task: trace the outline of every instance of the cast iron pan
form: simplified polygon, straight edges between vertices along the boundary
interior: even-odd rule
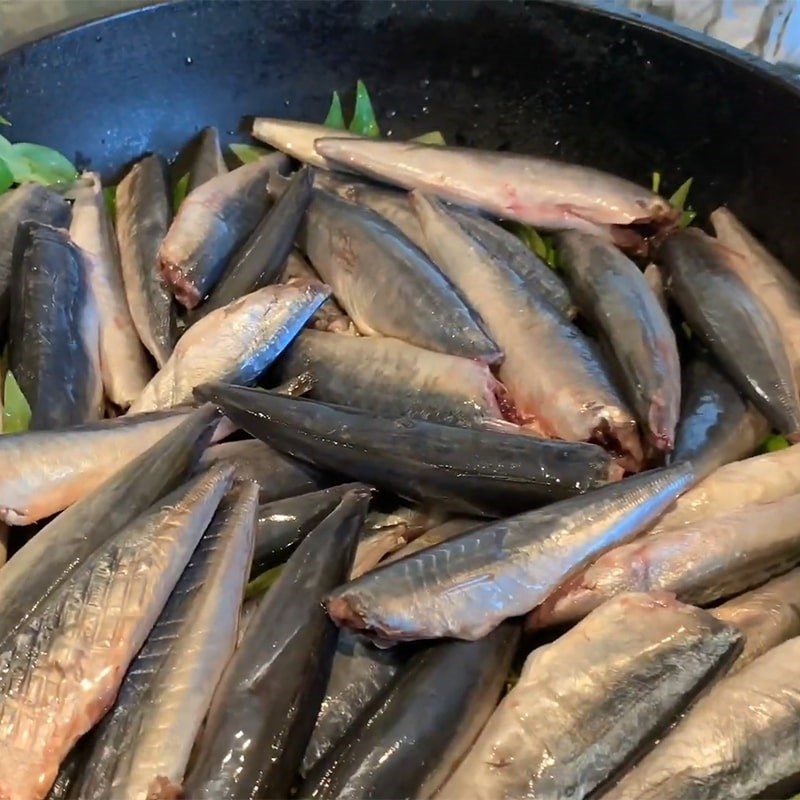
[[[647,184],[654,169],[661,170],[667,190],[693,175],[692,199],[702,215],[724,201],[796,270],[800,270],[800,157],[800,91],[773,69],[709,41],[652,26],[642,19],[555,2],[330,2],[208,2],[189,0],[135,11],[51,36],[0,57],[0,112],[12,120],[11,138],[49,144],[110,177],[150,149],[173,156],[201,126],[216,124],[228,140],[242,138],[244,114],[259,114],[322,121],[333,89],[346,90],[360,77],[367,81],[384,127],[397,136],[439,128],[451,142],[544,154],[599,167]]]

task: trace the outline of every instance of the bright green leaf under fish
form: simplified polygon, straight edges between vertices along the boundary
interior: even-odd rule
[[[261,574],[247,584],[245,590],[245,599],[251,599],[259,596],[265,593],[273,584],[279,576],[284,566],[285,565],[281,564]]]
[[[328,113],[323,124],[328,127],[339,130],[346,130],[347,126],[344,119],[343,111],[340,97],[337,91],[334,91]]]
[[[27,431],[30,423],[31,415],[30,407],[10,369],[6,375],[4,385],[3,414],[3,423],[2,427],[3,433],[15,433]]]
[[[784,436],[778,435],[771,435],[766,438],[762,444],[762,451],[766,453],[773,452],[789,448],[791,444]]]
[[[175,184],[173,191],[173,213],[177,213],[179,208],[186,196],[188,188],[189,177],[189,173],[185,173]]]
[[[16,183],[34,182],[46,185],[73,182],[77,177],[77,171],[75,167],[67,158],[57,151],[48,147],[31,143],[23,143],[11,144],[3,138],[0,144],[0,157],[4,160],[11,171]]]
[[[349,127],[350,132],[365,136],[376,137],[380,137],[380,131],[366,86],[360,79],[357,83],[355,107],[353,117]]]
[[[13,175],[11,171],[4,161],[0,157],[0,193],[7,191],[14,183]]]
[[[675,208],[682,211],[685,207],[689,192],[692,186],[693,178],[690,177],[679,187],[669,199],[670,204]]]
[[[0,124],[7,126],[11,126],[12,123],[5,116],[1,115],[0,116]]]
[[[661,181],[661,173],[657,171],[652,172],[652,189],[653,193],[659,193]]]
[[[243,164],[251,163],[260,159],[272,151],[265,148],[249,144],[235,143],[229,145],[231,150]]]
[[[412,141],[427,145],[446,146],[446,142],[441,132],[439,131],[432,131],[413,138]]]
[[[553,269],[557,269],[557,252],[553,244],[552,238],[548,236],[541,236],[535,228],[529,225],[516,222],[509,222],[504,225],[513,233],[533,252]]]
[[[116,187],[112,186],[103,187],[103,194],[106,207],[112,221],[115,221],[116,217]]]

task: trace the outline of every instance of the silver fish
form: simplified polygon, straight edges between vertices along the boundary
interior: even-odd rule
[[[642,451],[636,421],[617,393],[596,354],[582,334],[548,304],[525,289],[514,272],[495,258],[461,227],[439,201],[414,192],[411,199],[436,262],[481,316],[490,334],[506,355],[497,374],[510,393],[520,420],[534,419],[550,436],[570,441],[593,441],[606,444],[624,458],[625,466],[634,470],[641,465]]]
[[[518,800],[525,797],[540,800],[583,799],[633,759],[647,742],[660,735],[701,689],[725,671],[741,647],[743,636],[732,626],[720,623],[706,612],[679,603],[667,595],[628,594],[607,603],[553,643],[537,649],[527,658],[519,680],[486,724],[477,741],[438,796],[444,800]]]
[[[800,495],[794,495],[778,501],[739,509],[734,512],[708,518],[697,523],[647,536],[638,541],[616,547],[600,556],[585,572],[568,580],[533,613],[529,620],[531,627],[541,627],[575,621],[611,597],[625,592],[663,590],[675,593],[681,600],[698,605],[705,605],[748,589],[800,563]]]
[[[736,597],[711,610],[712,614],[719,620],[733,625],[745,634],[744,648],[732,668],[731,672],[739,670],[785,640],[800,636],[800,569],[795,569],[784,575],[773,579],[759,587]]]
[[[350,139],[335,136],[315,140],[315,152],[340,167],[408,189],[419,189],[459,204],[478,207],[500,218],[511,219],[548,229],[575,229],[594,232],[607,225],[628,225],[637,223],[672,224],[677,215],[667,201],[648,190],[615,176],[591,168],[528,155],[367,139]]]
[[[114,708],[103,721],[94,737],[81,782],[75,793],[83,800],[146,800],[155,796],[178,796],[190,751],[222,671],[234,650],[241,603],[253,545],[253,532],[258,488],[251,482],[237,485],[224,498],[143,647],[126,674]]]
[[[0,698],[0,717],[6,721],[0,744],[0,795],[12,800],[39,800],[45,797],[56,776],[59,764],[82,734],[86,733],[112,705],[125,672],[158,617],[231,480],[232,469],[219,466],[178,489],[128,525],[93,552],[29,618],[24,629],[4,639],[1,651],[2,694]]]
[[[576,231],[560,233],[556,239],[561,269],[570,287],[572,297],[581,312],[602,334],[617,365],[622,386],[629,401],[653,444],[662,451],[670,451],[673,447],[680,409],[681,387],[680,364],[675,336],[668,318],[639,268],[608,240]]]
[[[501,404],[510,411],[510,401],[503,386],[496,380],[487,366],[471,360],[423,349],[391,337],[347,337],[308,329],[300,333],[277,364],[276,369],[281,380],[308,372],[314,377],[308,397],[323,401],[365,409],[381,416],[393,417],[412,416],[446,424],[479,425],[486,419],[503,419]]]
[[[604,800],[748,800],[755,797],[768,798],[785,797],[797,788],[796,779],[800,767],[800,636],[777,646],[731,677],[721,681],[709,691],[649,755],[604,796]],[[780,787],[787,780],[794,785]]]
[[[171,222],[172,210],[166,175],[166,163],[160,156],[150,155],[138,162],[116,187],[116,226],[125,291],[133,322],[143,343],[154,358],[158,366],[162,367],[171,353],[177,337],[176,320],[172,296],[161,278],[157,258],[158,250]]]
[[[254,119],[251,132],[254,137],[272,146],[289,156],[303,162],[319,168],[326,169],[330,168],[329,163],[317,153],[314,147],[314,142],[319,138],[331,135],[331,129],[323,125],[275,118],[258,117]],[[361,138],[358,134],[352,134],[347,131],[337,131],[337,135],[344,137]]]
[[[739,276],[739,269],[733,263],[744,258],[696,228],[679,230],[670,235],[659,250],[660,262],[667,268],[670,291],[686,317],[692,329],[710,349],[734,384],[780,432],[791,433],[800,430],[800,402],[795,377],[780,330],[771,312]]]
[[[84,181],[76,190],[70,233],[74,242],[83,250],[89,261],[88,274],[89,287],[93,295],[99,318],[100,360],[105,391],[109,399],[118,406],[126,408],[138,397],[152,375],[152,370],[129,309],[124,287],[118,247],[103,195],[100,177],[95,173],[84,173]]]
[[[213,178],[228,172],[222,153],[218,130],[214,127],[205,127],[201,133],[197,144],[197,148],[189,172],[189,178],[187,186],[187,193],[190,193],[200,186]]]
[[[166,408],[192,401],[193,388],[210,380],[230,380],[242,385],[254,382],[296,335],[311,315],[328,296],[328,289],[322,283],[297,281],[291,284],[264,287],[208,314],[189,328],[179,341],[166,364],[154,377],[131,407],[130,414]]]
[[[331,287],[334,294],[361,333],[396,337],[423,348],[493,363],[501,358],[501,352],[482,330],[469,309],[431,260],[388,221],[373,211],[315,188],[300,242],[315,269]]]
[[[382,563],[387,564],[403,559],[420,551],[439,544],[465,532],[476,529],[484,524],[482,520],[466,517],[456,517],[431,528],[396,551],[386,557]]]
[[[519,616],[537,607],[574,573],[605,551],[637,536],[698,478],[690,463],[647,472],[591,492],[473,530],[370,573],[333,591],[326,600],[327,611],[338,624],[363,630],[380,640],[394,641],[447,637],[479,639],[507,618]]]

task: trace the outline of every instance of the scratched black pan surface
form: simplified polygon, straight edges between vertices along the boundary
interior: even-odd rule
[[[385,129],[398,136],[440,128],[450,141],[553,155],[606,169],[644,183],[659,168],[667,189],[694,175],[693,200],[702,213],[725,201],[795,268],[800,267],[800,160],[796,157],[800,126],[800,91],[773,69],[698,37],[660,30],[635,17],[579,8],[562,2],[396,2],[337,0],[314,2],[208,2],[189,0],[135,11],[46,38],[0,57],[0,112],[12,119],[11,138],[49,144],[112,177],[128,162],[153,149],[171,157],[204,125],[217,125],[227,141],[242,138],[243,114],[257,114],[322,120],[333,88],[348,90],[359,76],[367,82]]]

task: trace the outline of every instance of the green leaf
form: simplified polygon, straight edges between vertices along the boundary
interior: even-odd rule
[[[323,124],[328,127],[339,130],[346,130],[347,126],[344,119],[343,111],[340,97],[337,91],[334,91],[328,113]]]
[[[103,188],[104,201],[109,215],[112,221],[115,221],[116,217],[116,186],[108,186]]]
[[[229,145],[230,149],[243,164],[251,163],[260,159],[272,151],[265,148],[249,144],[235,143]]]
[[[11,126],[12,124],[8,118],[3,115],[0,115],[0,124],[7,126]]]
[[[360,79],[357,83],[355,109],[349,128],[350,132],[365,136],[374,137],[380,137],[380,131],[366,86]]]
[[[13,175],[11,171],[4,160],[0,157],[0,194],[7,191],[14,183]]]
[[[688,227],[691,223],[696,217],[696,212],[690,208],[681,213],[679,220],[679,226],[682,228]]]
[[[429,145],[446,146],[446,142],[441,132],[439,130],[435,131],[429,132],[413,138],[411,141],[417,142],[423,144]]]
[[[652,174],[652,191],[657,194],[659,192],[661,181],[661,173],[655,170]]]
[[[281,564],[261,574],[247,584],[245,590],[245,599],[250,599],[263,594],[275,583],[285,565]]]
[[[16,433],[28,430],[31,417],[31,409],[10,369],[6,374],[4,386],[3,417],[2,433]]]
[[[173,191],[173,213],[177,213],[179,208],[186,196],[188,188],[189,177],[189,173],[185,173],[175,184]]]
[[[556,269],[558,265],[558,256],[551,236],[541,236],[536,229],[532,226],[516,222],[507,222],[503,225],[521,240],[527,247],[552,268]]]
[[[693,180],[693,178],[689,178],[681,185],[669,199],[670,204],[675,208],[682,211],[684,209]]]
[[[18,171],[22,165],[21,174],[15,173],[15,162],[8,164],[14,174],[16,182],[34,182],[46,185],[71,182],[77,178],[77,171],[74,165],[64,156],[54,149],[41,145],[23,142],[11,145],[11,150],[22,162],[16,162]],[[6,154],[0,151],[0,157],[6,158]]]
[[[791,445],[789,441],[783,436],[779,435],[769,435],[764,441],[761,448],[764,453],[774,452],[789,448]]]
[[[690,327],[686,321],[681,321],[681,328],[684,334],[687,339],[692,339],[692,331]]]

